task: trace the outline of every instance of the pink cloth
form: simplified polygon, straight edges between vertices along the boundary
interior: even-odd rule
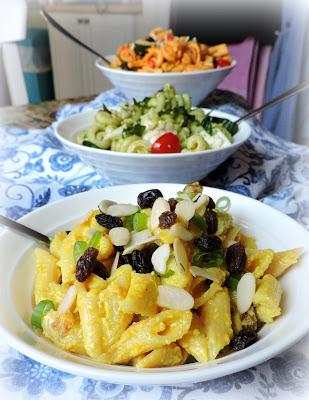
[[[252,66],[252,62],[256,57],[256,51],[257,43],[255,39],[251,37],[247,37],[242,43],[229,45],[229,51],[231,55],[237,62],[237,66],[233,70],[221,83],[218,88],[231,91],[240,95],[250,102],[250,93],[252,84],[250,84],[250,79],[253,79],[252,72],[251,73]]]
[[[252,108],[260,105],[263,103],[264,97],[267,74],[270,58],[271,50],[271,46],[260,46],[258,42],[252,37],[247,37],[242,43],[229,45],[229,51],[232,57],[237,61],[237,65],[234,69],[221,83],[218,88],[231,91],[238,94],[244,98]]]
[[[257,72],[255,90],[252,101],[252,108],[256,108],[260,106],[264,103],[265,92],[266,88],[266,83],[268,70],[272,48],[269,44],[261,47]],[[258,115],[259,120],[262,115]]]

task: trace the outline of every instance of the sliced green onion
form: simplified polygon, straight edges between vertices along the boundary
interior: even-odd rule
[[[87,249],[89,247],[87,242],[83,241],[76,241],[74,245],[73,254],[74,259],[77,264],[78,259],[82,256]]]
[[[229,211],[231,206],[231,202],[229,198],[227,196],[223,196],[219,198],[216,203],[216,207],[215,207],[218,211],[223,212],[227,212]]]
[[[84,140],[82,143],[82,145],[89,147],[100,149],[100,147],[93,143],[87,140]]]
[[[44,317],[51,309],[55,309],[54,304],[51,300],[41,300],[35,307],[32,314],[31,321],[31,325],[38,328],[42,329],[42,322]]]
[[[100,242],[103,235],[102,232],[98,231],[96,231],[93,235],[89,241],[89,247],[99,248],[98,247],[100,246]]]
[[[224,252],[223,248],[221,249],[216,250],[205,252],[207,251],[199,251],[194,254],[192,261],[192,265],[194,265],[203,268],[219,267],[223,264],[224,260]]]
[[[144,213],[139,212],[133,215],[133,230],[137,232],[147,229],[147,221],[148,219],[146,214]]]
[[[155,272],[159,277],[164,278],[168,278],[174,275],[175,273],[175,271],[174,271],[170,269],[170,271],[169,269],[166,273],[162,274],[156,271]]]
[[[208,226],[205,220],[202,216],[197,213],[196,212],[192,218],[191,218],[190,222],[191,222],[198,228],[204,232],[202,233],[207,233],[208,227]]]
[[[237,290],[237,286],[241,277],[239,274],[239,276],[235,275],[230,275],[226,280],[226,286],[231,289],[236,291]]]
[[[125,218],[124,227],[128,229],[129,231],[133,231],[134,230],[133,225],[134,214],[130,215]]]

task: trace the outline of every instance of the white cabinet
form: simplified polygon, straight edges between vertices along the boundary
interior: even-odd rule
[[[51,15],[70,32],[95,49],[105,55],[114,54],[118,46],[144,36],[152,28],[158,26],[168,27],[169,21],[170,0],[143,0],[143,11],[139,14],[109,14],[70,12],[57,12],[49,10]],[[96,57],[69,40],[49,25],[48,26],[52,61],[55,95],[57,99],[91,95],[96,94],[111,87],[109,83],[97,69],[94,64]]]

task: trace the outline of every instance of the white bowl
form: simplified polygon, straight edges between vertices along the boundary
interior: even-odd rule
[[[103,150],[80,145],[76,143],[76,137],[79,132],[87,128],[93,124],[95,115],[97,111],[89,111],[72,116],[57,123],[55,131],[57,137],[62,143],[66,149],[76,154],[87,164],[95,169],[98,173],[107,178],[114,184],[153,182],[190,182],[202,179],[230,156],[243,143],[247,140],[251,132],[250,126],[245,122],[241,122],[239,126],[239,130],[234,137],[234,142],[229,146],[219,149],[196,152],[165,154],[137,154],[116,152],[109,150]],[[218,111],[213,111],[212,115],[230,119],[234,122],[238,117]],[[211,110],[203,109],[206,113]]]
[[[0,289],[0,334],[9,344],[28,356],[52,367],[89,378],[104,380],[115,383],[144,385],[153,384],[175,385],[202,381],[216,378],[254,366],[270,358],[283,351],[300,339],[309,330],[309,319],[300,317],[306,315],[309,301],[309,292],[307,288],[309,277],[309,233],[291,218],[255,200],[234,193],[212,188],[205,188],[204,192],[216,199],[224,195],[230,197],[232,204],[231,212],[235,220],[241,224],[246,233],[255,236],[259,247],[280,250],[304,246],[305,253],[298,265],[294,267],[279,280],[284,291],[282,305],[284,313],[271,324],[264,326],[259,333],[259,341],[246,349],[207,363],[194,363],[176,367],[149,369],[142,370],[127,366],[112,366],[99,364],[86,357],[76,356],[60,349],[33,331],[29,323],[32,311],[32,292],[34,275],[33,248],[38,245],[31,240],[12,232],[5,232],[0,235],[1,272]],[[176,192],[183,189],[183,185],[167,184],[144,184],[113,187],[83,193],[64,199],[41,208],[20,219],[22,223],[49,235],[60,229],[69,229],[91,209],[95,209],[102,198],[121,202],[125,200],[134,204],[139,193],[151,188],[159,188],[166,198],[173,197]]]
[[[98,59],[96,63],[97,68],[109,79],[112,85],[124,93],[127,97],[139,100],[152,95],[159,90],[166,84],[171,84],[175,88],[177,93],[187,93],[191,95],[192,99],[192,105],[197,106],[202,100],[206,98],[208,94],[216,88],[219,84],[230,72],[238,64],[234,59],[231,66],[209,70],[186,72],[176,72],[160,73],[140,72],[128,71],[109,67],[102,60]],[[106,59],[113,60],[114,56],[108,56]]]

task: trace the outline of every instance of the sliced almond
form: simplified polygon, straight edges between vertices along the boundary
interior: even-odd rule
[[[114,227],[116,228],[112,228],[109,232],[109,236],[113,245],[118,246],[124,246],[128,244],[130,240],[130,233],[128,229],[124,227]]]
[[[180,218],[184,221],[187,222],[194,216],[195,210],[195,204],[190,200],[183,200],[176,204],[175,212],[179,218]]]
[[[128,204],[113,204],[108,207],[106,211],[106,214],[113,216],[121,217],[124,216],[129,216],[138,212],[139,208],[139,207],[134,205]]]
[[[155,271],[163,275],[166,271],[166,265],[170,255],[170,245],[168,244],[163,244],[155,250],[153,254],[152,253],[151,261],[154,267]]]
[[[115,272],[118,267],[119,260],[120,256],[120,252],[116,252],[116,253],[111,269],[110,276]]]
[[[98,207],[99,209],[102,213],[106,213],[107,210],[109,206],[114,205],[112,204],[117,204],[113,201],[109,200],[102,200],[99,205]]]
[[[202,215],[205,213],[206,207],[209,202],[209,196],[208,198],[207,194],[202,194],[194,204],[195,204],[195,209],[198,214]]]
[[[189,263],[185,247],[181,240],[179,239],[175,239],[173,243],[173,247],[174,253],[175,258],[178,269],[180,272],[184,272],[186,271],[188,267],[188,263]]]
[[[195,277],[198,276],[208,279],[221,285],[224,281],[226,277],[226,273],[221,269],[216,267],[206,268],[202,268],[195,266],[191,266],[190,269],[191,274]]]
[[[193,238],[193,236],[191,232],[185,228],[182,224],[178,223],[177,223],[173,225],[172,226],[170,229],[170,234],[175,237],[181,239],[185,241],[191,241]]]
[[[64,313],[69,310],[72,306],[76,298],[77,294],[77,289],[75,285],[71,285],[73,286],[70,286],[66,293],[57,310],[57,314],[58,316]]]
[[[200,198],[202,194],[201,193],[197,193],[192,199],[193,202],[195,202]]]
[[[155,201],[152,208],[150,220],[150,225],[152,230],[154,231],[159,225],[159,218],[162,213],[168,211],[170,211],[170,204],[164,198],[160,197],[155,200]]]
[[[145,230],[138,232],[132,232],[131,235],[131,239],[129,243],[125,247],[124,252],[123,250],[123,255],[129,254],[134,250],[139,250],[145,246],[145,245],[154,241],[157,240],[157,237],[151,235],[151,231],[149,229],[145,229]]]
[[[241,314],[247,312],[250,307],[253,301],[254,296],[256,288],[256,281],[254,276],[252,273],[248,272],[243,275],[239,281],[237,287],[237,306],[238,310]]]
[[[194,305],[194,299],[190,293],[183,289],[175,286],[169,285],[159,285],[158,288],[158,297],[157,304],[161,307],[177,310],[190,310]]]

